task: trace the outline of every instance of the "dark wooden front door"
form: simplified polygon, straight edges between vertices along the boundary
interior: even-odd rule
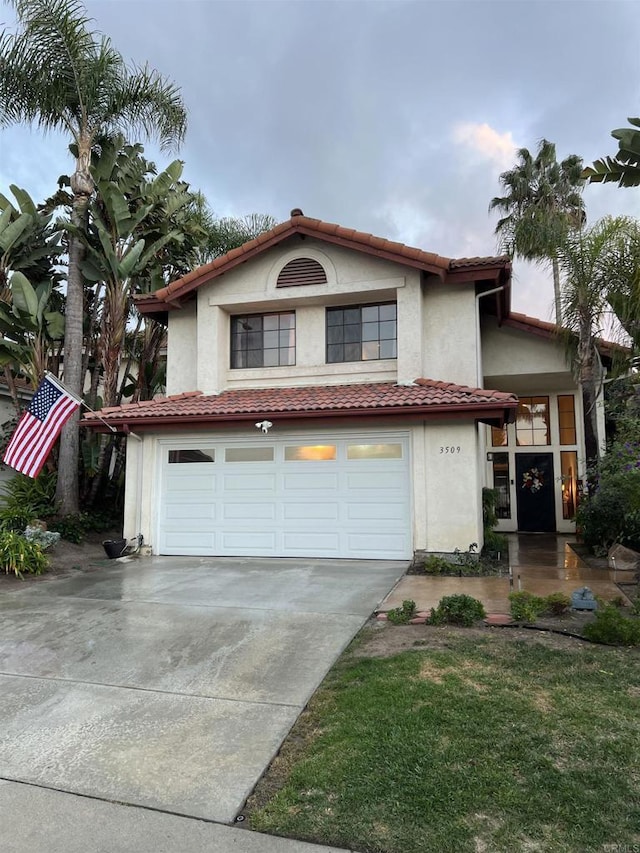
[[[554,485],[553,456],[549,453],[516,453],[516,482],[518,525],[519,531],[534,532],[556,532]]]

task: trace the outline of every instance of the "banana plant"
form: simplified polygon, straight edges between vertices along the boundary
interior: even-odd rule
[[[18,401],[14,382],[15,374],[27,377],[35,388],[50,363],[56,341],[60,341],[64,333],[64,320],[61,311],[62,297],[56,288],[60,278],[55,268],[55,263],[62,250],[60,243],[60,230],[51,224],[52,216],[39,210],[27,192],[11,184],[15,204],[0,193],[0,336],[0,366],[4,368],[5,377],[17,407]]]

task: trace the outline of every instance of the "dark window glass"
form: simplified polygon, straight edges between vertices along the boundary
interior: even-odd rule
[[[295,365],[295,312],[273,314],[236,316],[231,318],[231,368],[247,368]]]
[[[559,395],[557,399],[558,403],[559,433],[561,445],[576,445],[576,425],[574,395]]]
[[[327,362],[330,363],[397,358],[397,307],[395,303],[326,309],[326,320]]]

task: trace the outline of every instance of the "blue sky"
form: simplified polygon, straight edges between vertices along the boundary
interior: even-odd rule
[[[189,113],[189,131],[179,155],[185,162],[185,176],[221,216],[263,212],[285,220],[293,207],[301,207],[306,214],[454,257],[495,253],[494,220],[487,211],[490,199],[499,193],[498,174],[515,164],[517,147],[535,148],[543,136],[556,143],[559,159],[575,152],[588,163],[617,149],[610,130],[625,125],[627,116],[640,114],[640,3],[614,0],[537,0],[502,2],[442,0],[327,0],[233,0],[88,0],[86,6],[98,30],[107,34],[127,60],[150,64],[180,85]],[[12,182],[28,190],[38,200],[54,191],[57,177],[72,167],[65,138],[22,128],[0,130],[0,191],[6,194]],[[513,292],[513,309],[546,319],[552,317],[552,288],[546,271],[516,262]],[[590,186],[584,192],[590,221],[607,213],[640,215],[640,190]],[[162,168],[171,158],[148,145],[146,151]],[[0,5],[0,24],[12,25],[11,7]]]

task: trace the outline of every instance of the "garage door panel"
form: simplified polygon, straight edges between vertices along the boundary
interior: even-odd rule
[[[236,473],[230,474],[225,474],[223,480],[223,487],[225,491],[237,492],[241,491],[249,494],[253,491],[262,491],[273,493],[276,485],[276,473],[255,473],[247,472],[240,474]]]
[[[357,490],[369,490],[373,487],[377,490],[384,490],[385,492],[400,493],[406,485],[401,471],[373,471],[351,472],[346,472],[346,480],[347,488]]]
[[[274,553],[276,546],[276,536],[274,532],[266,530],[260,531],[246,530],[222,532],[221,537],[222,547],[227,553],[239,555],[247,553],[257,554],[266,553]]]
[[[282,516],[284,520],[289,521],[302,520],[306,521],[311,520],[337,520],[340,515],[340,506],[335,502],[324,502],[318,501],[314,498],[310,498],[308,502],[284,503],[282,507]]]
[[[372,502],[350,503],[345,506],[345,515],[348,520],[359,521],[368,521],[366,520],[396,522],[402,520],[406,513],[406,506],[390,502],[384,505],[370,501]]]
[[[317,530],[308,529],[308,530],[297,532],[286,532],[283,536],[283,544],[286,552],[299,554],[330,555],[332,556],[340,553],[340,538],[338,534],[329,532],[325,533]]]
[[[327,472],[309,471],[304,473],[284,473],[282,480],[282,486],[287,492],[296,491],[300,491],[308,493],[312,491],[325,490],[335,491],[338,487],[339,480],[337,472]]]
[[[216,460],[206,464],[177,464],[168,462],[169,444],[163,446],[162,493],[159,515],[159,553],[211,556],[257,556],[407,559],[412,555],[409,456],[407,438],[394,435],[369,433],[363,441],[322,435],[314,436],[313,446],[336,446],[333,460],[310,458],[301,461],[286,459],[285,448],[301,440],[283,436],[272,441],[273,460],[256,461],[251,455],[255,442],[236,442],[233,453],[228,452],[229,439],[199,443],[200,450]],[[401,458],[346,457],[351,444],[384,446],[391,440],[402,447]]]
[[[177,520],[186,520],[205,519],[210,521],[216,519],[216,505],[212,503],[206,503],[197,501],[186,503],[175,503],[167,504],[165,508],[164,517],[165,522],[172,519]]]
[[[241,520],[246,524],[247,519],[268,520],[274,520],[276,517],[276,506],[271,502],[233,502],[225,501],[222,507],[222,518],[226,521]]]

